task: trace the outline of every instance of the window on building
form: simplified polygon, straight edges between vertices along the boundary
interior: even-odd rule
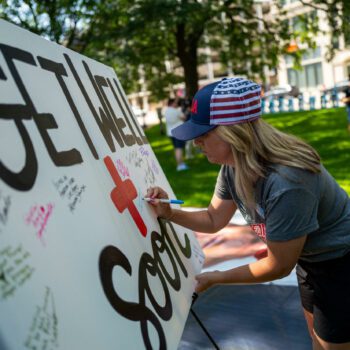
[[[310,30],[312,26],[313,25],[317,23],[318,19],[316,10],[313,10],[309,12],[301,15],[295,16],[291,18],[291,26],[294,32],[301,32]]]
[[[302,61],[313,59],[321,57],[321,48],[319,47],[314,48],[316,49],[310,49],[305,52],[302,56]],[[293,57],[290,55],[284,55],[284,57],[286,64],[292,64],[293,62]]]
[[[287,69],[288,83],[293,86],[297,86],[297,87],[301,88],[306,86],[305,72],[304,70],[300,71],[290,68],[291,69]]]
[[[306,86],[309,87],[314,87],[318,85],[317,80],[318,82],[318,77],[315,65],[309,65],[305,67],[306,79]]]
[[[302,60],[312,59],[321,57],[321,48],[319,47],[314,48],[316,49],[310,49],[305,52],[302,56]]]
[[[350,65],[348,65],[347,68],[347,76],[350,77]]]
[[[292,56],[288,55],[284,55],[284,57],[286,64],[292,64],[293,63],[293,59]]]
[[[297,86],[299,87],[300,85],[298,77],[298,72],[296,70],[292,69],[287,69],[288,82],[290,85]]]
[[[311,87],[315,87],[319,85],[323,84],[322,63],[314,63],[316,64],[311,64],[303,66],[303,70],[299,71],[295,70],[291,68],[287,70],[288,84],[296,86],[300,88],[307,87],[307,88]]]

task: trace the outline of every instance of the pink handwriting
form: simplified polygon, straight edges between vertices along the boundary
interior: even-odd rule
[[[126,177],[130,177],[129,171],[127,167],[122,161],[123,160],[118,159],[116,162],[116,166],[118,171],[124,178]]]
[[[52,213],[54,207],[52,203],[48,203],[46,206],[40,205],[41,206],[37,205],[32,206],[28,214],[25,219],[25,221],[27,225],[31,225],[35,228],[37,232],[37,236],[41,242],[45,245],[45,243],[43,239],[43,235],[49,219]]]

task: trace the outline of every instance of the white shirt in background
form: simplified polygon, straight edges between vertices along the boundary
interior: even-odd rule
[[[181,118],[183,118],[183,114],[178,108],[174,108],[174,107],[169,106],[165,108],[164,113],[165,120],[166,122],[167,136],[172,137],[171,130],[180,125],[184,122]]]

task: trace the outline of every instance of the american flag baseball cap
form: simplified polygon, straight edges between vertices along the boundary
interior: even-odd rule
[[[194,139],[210,131],[219,125],[230,125],[252,121],[258,119],[261,115],[261,87],[254,82],[243,78],[225,78],[220,81],[207,85],[198,91],[193,99],[190,119],[186,122],[172,130],[172,135],[176,138],[183,141]]]

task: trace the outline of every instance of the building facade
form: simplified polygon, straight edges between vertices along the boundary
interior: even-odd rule
[[[325,12],[306,5],[296,0],[285,0],[280,3],[286,11],[289,23],[296,31],[298,28],[298,17],[304,14],[308,14],[311,18],[315,17],[317,11],[318,23],[320,31],[315,40],[316,44],[316,48],[308,51],[303,55],[301,60],[302,70],[297,70],[293,68],[293,60],[291,56],[287,56],[281,57],[279,66],[277,70],[278,81],[279,85],[284,85],[289,84],[298,87],[301,93],[305,96],[306,102],[310,96],[315,96],[317,105],[320,103],[322,94],[326,91],[331,91],[333,87],[347,80],[350,74],[350,38],[339,37],[337,41],[332,43],[331,38],[331,30]],[[337,50],[334,58],[330,61],[327,60],[328,46],[333,44]],[[296,49],[298,49],[298,43],[293,43]]]
[[[300,0],[280,0],[280,4],[286,12],[285,19],[294,30],[298,31],[300,24],[299,17],[306,14],[312,19],[318,17],[318,26],[320,30],[314,39],[316,44],[315,49],[309,49],[302,55],[301,64],[302,69],[295,69],[293,59],[290,55],[285,55],[280,58],[278,67],[266,67],[265,73],[268,86],[294,86],[298,88],[304,101],[303,105],[305,109],[311,108],[310,100],[314,101],[312,107],[317,108],[325,106],[322,102],[322,96],[327,92],[327,106],[330,107],[334,101],[331,100],[332,89],[339,84],[345,85],[350,73],[350,38],[339,37],[337,41],[332,43],[331,31],[325,11],[315,9],[314,7],[305,5]],[[229,69],[224,71],[222,66],[215,57],[215,53],[208,47],[201,50],[206,54],[206,62],[202,63],[198,68],[200,78],[199,85],[202,86],[219,79],[223,76],[234,76],[234,69]],[[145,115],[153,115],[153,122],[157,121],[156,108],[159,108],[159,104],[153,106],[148,103],[150,93],[145,89],[144,79],[140,73],[143,88],[138,92],[128,96],[136,112]],[[257,17],[266,16],[280,16],[280,12],[271,0],[256,0]],[[327,60],[328,51],[331,44],[336,47],[336,53],[332,61]],[[182,98],[181,93],[184,89],[185,84],[181,83],[169,89],[175,92],[179,92],[178,96]],[[296,110],[300,103],[295,97],[293,102],[285,100],[285,111],[293,104]],[[297,42],[291,42],[291,49],[304,49],[303,45]],[[173,62],[166,62],[171,70],[181,70],[181,67],[174,67]],[[269,112],[268,101],[266,101],[266,112]],[[338,101],[343,96],[340,92]]]

